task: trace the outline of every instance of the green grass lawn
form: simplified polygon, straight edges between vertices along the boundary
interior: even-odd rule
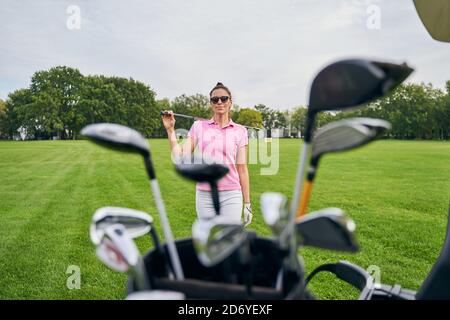
[[[0,142],[0,299],[124,299],[126,276],[109,270],[96,257],[88,235],[90,219],[97,208],[108,205],[129,207],[150,212],[155,219],[157,231],[163,236],[142,161],[138,156],[118,153],[103,149],[85,141],[47,141],[43,142]],[[314,210],[327,207],[341,207],[356,221],[361,251],[356,254],[344,254],[312,249],[301,250],[308,272],[320,264],[345,259],[358,264],[365,268],[376,264],[381,270],[381,282],[390,284],[398,283],[407,288],[417,289],[438,255],[444,238],[450,194],[450,143],[431,142],[379,141],[366,147],[350,152],[323,157],[309,209]],[[175,238],[190,237],[191,226],[196,217],[194,184],[177,177],[170,160],[167,140],[150,140],[157,175]],[[254,214],[252,228],[262,235],[270,235],[259,210],[259,196],[266,191],[282,192],[291,198],[298,160],[300,140],[281,140],[279,173],[274,176],[261,176],[259,165],[250,165],[251,192]],[[357,297],[355,291],[331,277],[322,274],[311,284],[311,288],[318,297],[325,299],[351,299]],[[71,264],[81,268],[81,289],[69,290],[66,285],[67,277],[66,270]],[[148,237],[136,240],[142,253],[152,246]]]

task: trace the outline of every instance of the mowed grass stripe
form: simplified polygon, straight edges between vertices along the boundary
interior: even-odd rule
[[[1,281],[2,290],[13,288],[16,295],[12,295],[11,298],[26,297],[46,297],[54,295],[66,283],[57,281],[62,278],[55,275],[64,273],[65,268],[61,266],[61,254],[65,254],[70,244],[67,237],[73,227],[70,223],[71,219],[76,212],[67,212],[66,207],[71,204],[70,197],[74,189],[79,188],[81,184],[75,183],[77,178],[82,179],[77,166],[76,153],[68,150],[54,154],[55,163],[43,166],[41,162],[36,162],[35,171],[24,177],[17,174],[16,179],[22,181],[31,178],[41,179],[41,184],[40,188],[34,188],[27,195],[27,201],[18,203],[18,207],[10,213],[16,216],[20,216],[24,219],[19,223],[10,224],[11,230],[15,231],[6,241],[2,241],[4,245],[2,251],[2,261],[10,262],[2,266],[2,270],[5,274]],[[17,283],[23,286],[16,287]],[[22,188],[21,182],[18,187]]]

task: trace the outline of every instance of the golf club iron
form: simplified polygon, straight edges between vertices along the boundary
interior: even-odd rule
[[[106,228],[98,245],[97,246],[96,253],[98,257],[102,262],[113,270],[120,272],[126,272],[133,276],[139,290],[144,290],[149,288],[143,261],[135,244],[127,232],[124,226],[120,224],[113,224]]]
[[[306,120],[306,127],[304,135],[304,142],[300,154],[300,159],[297,171],[293,199],[291,204],[289,222],[281,237],[289,239],[291,251],[289,256],[290,264],[294,267],[296,246],[294,234],[295,217],[300,203],[300,197],[302,193],[306,164],[311,154],[311,141],[316,114],[322,111],[341,110],[356,107],[362,104],[370,102],[390,92],[399,85],[412,73],[413,69],[405,64],[399,64],[359,59],[337,61],[325,67],[317,74],[312,83],[310,91],[309,103]]]
[[[175,275],[178,280],[183,280],[184,276],[181,264],[172,233],[158,183],[155,173],[148,144],[144,137],[136,131],[128,127],[116,124],[106,123],[92,124],[85,127],[81,130],[81,134],[87,137],[93,142],[112,149],[141,154],[144,160],[147,173],[149,177],[155,203],[159,214],[165,237],[172,265],[174,269]]]
[[[318,130],[313,139],[311,157],[300,205],[297,212],[297,219],[304,215],[307,207],[320,160],[322,156],[329,153],[350,150],[360,147],[369,143],[379,137],[385,132],[391,128],[389,123],[381,119],[361,118],[354,118],[336,121],[328,124]]]
[[[167,260],[162,246],[161,245],[157,234],[153,226],[153,218],[147,213],[129,208],[115,207],[108,206],[97,209],[92,218],[90,229],[90,237],[93,244],[97,246],[100,242],[106,229],[113,224],[122,224],[131,238],[136,238],[148,234],[150,234],[156,249],[164,260],[169,278],[175,278]]]

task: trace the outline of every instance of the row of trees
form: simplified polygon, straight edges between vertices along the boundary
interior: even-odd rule
[[[88,124],[96,122],[112,122],[119,123],[133,127],[147,135],[152,135],[159,122],[154,92],[146,85],[135,80],[115,77],[95,76],[84,76],[76,69],[65,67],[56,67],[46,71],[38,71],[32,77],[30,87],[25,89],[20,89],[10,93],[4,105],[4,110],[0,112],[0,137],[12,139],[21,134],[25,137],[33,139],[48,139],[56,136],[60,139],[75,139],[81,128]]]
[[[175,112],[205,118],[211,117],[208,97],[200,94],[190,96],[182,95],[171,100],[167,99],[155,100],[156,94],[149,86],[132,79],[100,76],[84,76],[76,69],[62,66],[43,71],[38,71],[32,77],[29,88],[17,90],[9,94],[6,101],[0,101],[0,138],[9,139],[25,138],[30,139],[78,139],[80,129],[89,123],[110,122],[123,124],[134,128],[148,137],[159,137],[166,135],[158,112],[165,109],[171,109]],[[390,95],[363,108],[352,111],[333,113],[320,113],[317,119],[317,126],[322,126],[329,122],[347,117],[362,116],[380,118],[390,121],[393,126],[390,136],[400,139],[434,139],[449,140],[450,131],[450,81],[448,81],[445,90],[435,89],[432,85],[416,84],[403,85]],[[245,108],[235,105],[232,111],[232,117],[235,122],[252,127],[263,127],[267,129],[284,128],[293,133],[303,132],[306,113],[306,106],[282,112],[259,103],[252,108]],[[193,122],[189,119],[177,118],[177,128],[189,128]]]

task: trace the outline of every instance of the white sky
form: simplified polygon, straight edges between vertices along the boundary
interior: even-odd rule
[[[412,0],[234,0],[146,0],[115,1],[109,0],[70,1],[54,0],[0,0],[0,98],[5,99],[10,91],[28,86],[33,72],[59,65],[65,65],[77,68],[84,74],[100,74],[134,78],[148,84],[157,94],[157,98],[173,98],[182,94],[207,93],[219,81],[228,86],[234,95],[234,102],[246,108],[262,102],[272,108],[285,109],[307,104],[309,83],[320,67],[334,60],[350,57],[367,57],[385,60],[406,61],[417,69],[409,81],[430,83],[442,88],[446,80],[450,80],[450,44],[436,42],[427,34],[416,13]],[[69,30],[66,25],[69,15],[66,8],[76,4],[81,10],[81,30]],[[380,29],[367,28],[367,22],[371,17],[370,9],[375,5],[380,9]]]

